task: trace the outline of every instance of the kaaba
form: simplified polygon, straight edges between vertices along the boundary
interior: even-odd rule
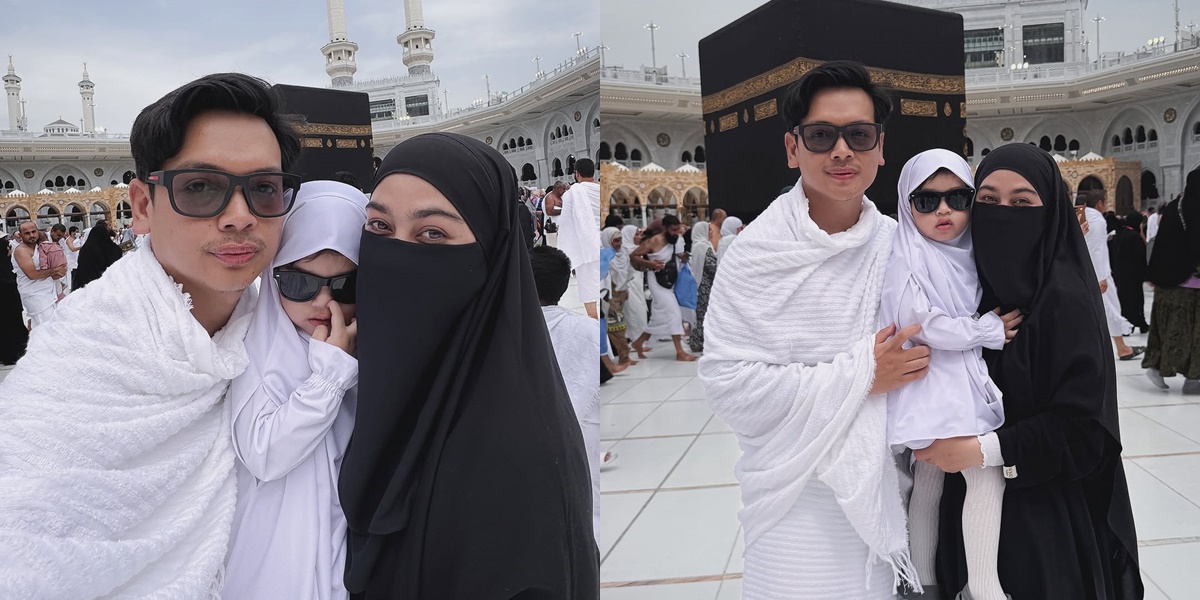
[[[307,122],[300,126],[302,151],[298,162],[292,171],[301,176],[303,181],[334,179],[334,173],[347,171],[353,174],[364,191],[370,192],[374,172],[369,97],[367,93],[277,84],[273,88],[284,102],[284,112],[302,115]]]
[[[893,99],[893,112],[885,124],[884,165],[866,194],[883,213],[895,215],[898,176],[905,162],[921,151],[938,147],[965,152],[965,101],[963,23],[961,15],[875,0],[773,0],[701,40],[699,45],[710,209],[721,208],[747,221],[757,216],[779,195],[782,188],[795,183],[800,172],[787,166],[783,137],[787,129],[781,108],[788,87],[817,65],[829,60],[854,60],[865,64],[872,77]]]

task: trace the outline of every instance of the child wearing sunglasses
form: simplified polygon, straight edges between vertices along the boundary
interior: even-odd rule
[[[983,452],[999,452],[994,430],[1004,423],[1001,393],[991,379],[982,357],[982,348],[1002,349],[1022,320],[1018,311],[1002,316],[995,313],[976,314],[982,293],[973,257],[971,236],[968,227],[974,194],[971,170],[962,157],[947,150],[935,149],[918,154],[905,165],[899,178],[899,222],[883,287],[879,317],[883,327],[894,324],[899,328],[919,323],[922,330],[907,343],[930,347],[930,362],[927,376],[888,394],[888,442],[895,452],[927,449],[938,440],[978,435]],[[1000,468],[980,466],[962,471],[968,486],[963,528],[969,575],[969,597],[978,600],[1004,600],[996,565],[1004,479]],[[945,473],[933,464],[916,460],[913,464],[915,483],[908,509],[912,558],[927,597],[939,597],[929,589],[935,584],[934,559],[936,553],[938,510]]]
[[[227,599],[252,598],[347,599],[344,583],[346,524],[337,489],[340,463],[353,428],[358,376],[355,309],[356,275],[360,240],[366,219],[367,198],[357,188],[331,181],[304,182],[284,223],[279,251],[261,280],[261,290],[246,342],[250,365],[231,385],[229,401],[237,466],[238,495],[223,595]]]

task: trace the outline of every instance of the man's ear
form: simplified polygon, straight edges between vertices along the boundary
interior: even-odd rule
[[[133,219],[132,226],[135,234],[150,234],[150,219],[155,207],[150,195],[150,185],[138,179],[132,179],[129,184],[129,196]]]
[[[785,144],[785,150],[787,158],[788,167],[792,169],[798,169],[800,167],[797,154],[798,152],[798,141],[795,135],[790,132],[784,132]]]
[[[885,163],[884,154],[883,150],[885,137],[885,133],[881,132],[879,136],[878,144],[880,157],[879,164],[882,167]]]

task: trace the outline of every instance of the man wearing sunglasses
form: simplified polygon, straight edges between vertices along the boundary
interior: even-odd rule
[[[743,231],[722,258],[705,321],[705,355],[700,359],[699,374],[714,412],[734,429],[743,452],[736,469],[742,489],[744,509],[740,514],[746,545],[743,591],[745,599],[792,599],[802,589],[806,598],[894,598],[894,578],[912,585],[917,581],[909,557],[899,477],[886,444],[886,393],[926,375],[929,352],[924,346],[902,347],[920,328],[876,330],[880,292],[896,223],[882,215],[864,195],[883,163],[884,125],[892,104],[861,64],[839,60],[815,67],[788,90],[780,108],[787,126],[782,138],[789,167],[799,169],[800,178]]]
[[[284,222],[301,180],[289,172],[301,149],[294,125],[265,81],[241,74],[216,74],[187,83],[141,111],[129,136],[138,178],[129,183],[134,232],[151,235],[147,246],[122,258],[60,308],[29,345],[27,353],[0,386],[0,485],[7,492],[0,500],[0,542],[15,578],[0,579],[0,598],[45,598],[140,597],[158,594],[194,598],[217,594],[234,516],[236,489],[229,417],[224,400],[230,381],[248,366],[244,339],[256,298],[252,283],[276,255]],[[299,297],[314,282],[297,283]]]

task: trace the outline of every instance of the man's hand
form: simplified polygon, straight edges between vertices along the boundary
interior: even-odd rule
[[[52,269],[51,270],[51,277],[56,280],[65,277],[67,269],[67,265],[61,265]]]
[[[657,272],[665,268],[665,262],[658,260],[649,260],[648,263],[648,268],[653,271]]]
[[[996,308],[993,312],[1001,317],[1004,325],[1005,337],[1005,345],[1014,339],[1019,326],[1023,321],[1023,316],[1019,310],[1014,310],[1004,315],[1000,315],[1000,309]]]
[[[929,447],[914,451],[914,458],[935,466],[947,473],[958,473],[971,467],[981,467],[984,463],[984,458],[978,436],[964,436],[937,440],[932,443]]]
[[[1107,279],[1103,279],[1105,280],[1100,280],[1099,285],[1100,290],[1102,294],[1107,292],[1108,287],[1108,283]]]
[[[930,351],[927,346],[918,346],[905,350],[902,346],[922,329],[916,323],[897,332],[894,324],[879,331],[876,336],[874,353],[876,361],[875,380],[869,394],[885,394],[924,377],[928,371]]]
[[[356,356],[357,321],[353,319],[347,325],[342,309],[336,301],[330,300],[328,306],[331,312],[331,331],[323,325],[318,326],[313,333],[313,339],[327,343],[341,349],[352,357]]]

